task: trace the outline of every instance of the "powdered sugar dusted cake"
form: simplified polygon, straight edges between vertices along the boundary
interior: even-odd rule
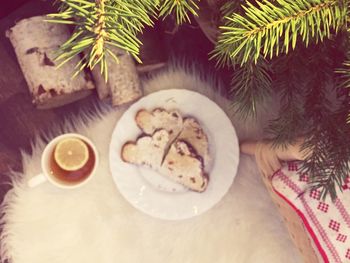
[[[185,141],[195,149],[198,155],[202,157],[204,164],[205,167],[209,167],[210,161],[211,160],[209,152],[209,144],[208,137],[205,133],[199,122],[193,117],[185,117],[183,123],[183,128],[177,139],[180,140],[180,139]]]
[[[164,129],[168,131],[170,137],[170,141],[173,141],[177,137],[183,126],[183,118],[177,110],[166,111],[165,109],[161,108],[156,108],[150,112],[144,109],[139,110],[136,115],[135,120],[138,126],[144,133],[149,134],[153,134],[155,130]]]
[[[160,168],[164,155],[165,148],[169,141],[169,135],[167,131],[163,129],[154,132],[152,136],[148,135],[143,135],[138,138],[135,143],[130,141],[124,144],[121,151],[121,158],[126,162],[140,165],[144,165],[157,170]]]
[[[202,159],[189,144],[185,141],[180,140],[176,140],[171,146],[165,158],[160,171],[163,174],[167,176],[172,180],[177,182],[194,191],[202,192],[206,189],[208,182],[208,178],[204,171],[204,167]]]
[[[183,117],[178,110],[166,110],[162,108],[156,108],[150,111],[143,109],[139,110],[135,117],[136,123],[143,133],[135,142],[128,142],[123,145],[121,153],[122,159],[126,162],[138,165],[144,165],[152,168],[173,181],[179,183],[192,190],[199,192],[203,192],[207,187],[209,181],[208,176],[205,172],[205,167],[210,163],[209,144],[208,137],[205,133],[198,120],[193,117]]]

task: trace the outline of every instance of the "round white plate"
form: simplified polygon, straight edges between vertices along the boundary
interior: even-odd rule
[[[208,210],[221,200],[230,187],[236,174],[239,160],[239,147],[236,133],[229,119],[219,106],[205,96],[192,91],[181,89],[170,89],[156,92],[146,96],[133,104],[123,115],[118,122],[113,132],[110,145],[109,159],[112,176],[120,192],[133,206],[147,214],[161,219],[176,220],[184,219],[196,216]],[[213,159],[209,169],[209,183],[207,189],[202,193],[191,191],[148,168],[129,164],[123,161],[120,156],[121,148],[126,141],[134,141],[142,132],[137,126],[134,119],[138,110],[143,109],[152,110],[158,107],[169,109],[178,109],[184,116],[193,116],[200,122],[208,136],[210,154]]]

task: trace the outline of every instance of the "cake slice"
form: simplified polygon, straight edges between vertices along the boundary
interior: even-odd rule
[[[211,160],[209,152],[209,143],[208,138],[200,124],[194,117],[185,117],[183,123],[183,128],[177,139],[186,141],[188,143],[195,149],[198,155],[199,155],[203,158],[204,166],[204,167],[208,168]]]
[[[209,180],[205,170],[210,161],[208,138],[198,121],[192,117],[183,118],[177,110],[166,110],[162,108],[157,108],[151,111],[143,109],[139,110],[135,117],[138,127],[145,133],[134,142],[126,142],[122,148],[121,156],[124,161],[132,164],[148,166],[173,181],[181,184],[193,191],[202,192],[207,188]]]
[[[138,138],[135,142],[130,141],[125,143],[122,148],[121,153],[121,157],[123,161],[134,164],[147,166],[156,170],[159,170],[165,153],[164,152],[169,141],[169,135],[167,131],[163,129],[154,132],[153,135],[143,135]]]
[[[171,146],[165,158],[160,170],[160,173],[166,176],[170,179],[183,185],[191,190],[199,192],[203,192],[207,188],[208,182],[208,178],[204,171],[204,168],[202,158],[199,156],[197,154],[193,147],[185,141],[177,139]]]
[[[178,111],[174,110],[168,111],[162,108],[156,108],[150,112],[144,109],[139,110],[136,115],[135,118],[136,123],[141,130],[145,133],[150,135],[154,133],[157,129],[165,129],[169,134],[169,144],[178,136],[178,134],[182,131],[183,119],[181,115]]]

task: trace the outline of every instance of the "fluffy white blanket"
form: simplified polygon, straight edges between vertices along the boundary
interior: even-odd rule
[[[40,155],[44,145],[41,139],[37,139],[31,156],[23,155],[24,174],[12,174],[13,188],[9,191],[1,208],[1,258],[12,263],[61,263],[159,262],[205,263],[220,262],[255,263],[264,262],[275,263],[294,263],[301,262],[297,251],[291,242],[281,219],[262,183],[253,159],[247,156],[241,156],[238,174],[227,195],[213,208],[200,216],[180,221],[166,221],[150,217],[135,209],[120,195],[110,175],[108,161],[108,148],[112,131],[124,109],[104,109],[93,115],[87,113],[61,127],[56,127],[50,137],[66,131],[75,131],[90,137],[96,144],[100,152],[101,161],[98,173],[88,185],[73,191],[59,190],[47,183],[29,190],[26,183],[28,179],[40,172]],[[263,110],[258,123],[240,121],[230,112],[227,101],[219,95],[221,85],[216,81],[202,75],[191,68],[174,66],[144,81],[144,88],[146,94],[162,89],[175,88],[185,88],[194,90],[207,95],[221,106],[231,118],[240,138],[252,138],[261,135],[261,128],[267,115]]]

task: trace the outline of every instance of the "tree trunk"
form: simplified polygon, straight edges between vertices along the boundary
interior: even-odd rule
[[[107,83],[102,75],[101,75],[99,66],[96,66],[92,71],[93,76],[96,83],[97,91],[100,99],[111,98],[113,106],[118,106],[132,102],[136,100],[142,96],[142,91],[140,82],[138,74],[136,68],[135,64],[132,58],[129,54],[122,50],[117,48],[113,48],[111,49],[118,58],[118,62],[110,55],[107,56],[108,78]]]
[[[65,42],[71,35],[66,25],[45,22],[46,16],[37,16],[30,18],[21,20],[13,27],[7,31],[7,36],[10,40],[15,50],[18,61],[28,85],[28,87],[33,99],[33,103],[40,109],[51,108],[67,104],[82,98],[90,94],[94,86],[88,74],[84,72],[79,73],[75,78],[71,78],[75,71],[75,65],[80,61],[79,57],[74,58],[59,68],[56,68],[56,63],[54,59],[59,46]]]

